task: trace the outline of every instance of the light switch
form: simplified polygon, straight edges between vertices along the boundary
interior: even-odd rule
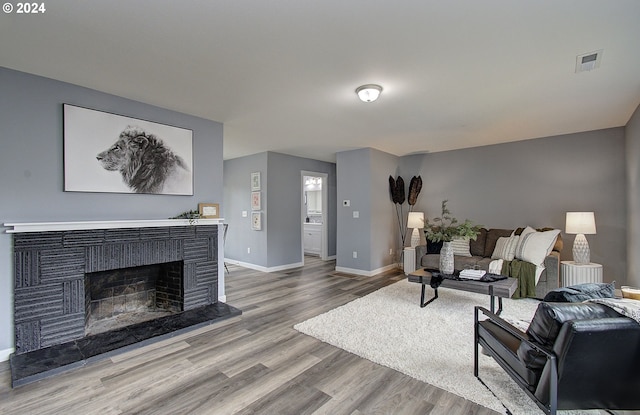
[[[246,217],[248,216],[248,212],[246,211],[242,211],[242,217]]]
[[[353,218],[359,218],[359,211],[353,211]]]

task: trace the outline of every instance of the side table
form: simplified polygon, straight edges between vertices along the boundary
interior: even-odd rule
[[[403,257],[404,257],[403,262],[403,268],[405,275],[414,272],[416,268],[415,248],[405,247]]]
[[[573,261],[561,261],[561,266],[562,286],[568,286],[585,283],[599,283],[603,282],[603,268],[601,264],[594,263],[584,264],[577,264]]]

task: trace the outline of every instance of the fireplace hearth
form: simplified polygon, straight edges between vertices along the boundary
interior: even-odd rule
[[[203,306],[151,320],[130,325],[65,343],[56,345],[17,355],[11,355],[10,360],[12,388],[31,383],[95,362],[108,358],[114,355],[139,348],[180,334],[216,323],[242,314],[241,310],[222,302]]]

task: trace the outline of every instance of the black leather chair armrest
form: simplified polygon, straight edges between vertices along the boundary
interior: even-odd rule
[[[532,393],[535,389],[535,383],[531,383],[522,377],[522,372],[512,366],[516,363],[499,355],[499,352],[489,351],[489,353],[505,371],[531,398],[535,400],[536,404],[547,413],[555,415],[557,408],[557,359],[553,351],[538,343],[530,340],[527,335],[509,323],[480,305],[475,307],[474,324],[475,347],[474,354],[474,376],[478,377],[478,345],[482,344],[479,332],[480,313],[501,329],[509,333],[520,341],[521,345],[526,344],[532,349],[540,353],[545,358],[547,363],[545,367],[548,371],[547,375],[549,382],[550,390],[548,390],[548,404],[543,403]],[[518,364],[525,365],[522,361],[518,359]],[[481,339],[485,343],[488,341]]]
[[[546,355],[547,359],[554,357],[556,356],[551,349],[530,340],[527,335],[505,320],[501,318],[487,309],[481,306],[475,306],[474,326],[478,324],[480,315],[481,313],[498,326],[528,345],[532,348]]]

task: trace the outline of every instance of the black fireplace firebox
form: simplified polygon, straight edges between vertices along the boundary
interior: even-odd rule
[[[21,354],[83,338],[88,334],[85,326],[93,309],[115,314],[149,306],[151,310],[186,311],[197,307],[218,303],[218,226],[171,226],[150,228],[76,230],[17,233],[13,234],[15,263],[14,313],[15,331],[15,355]],[[89,288],[90,280],[104,276],[108,270],[107,287]],[[99,314],[98,320],[108,316]],[[154,276],[141,278],[141,274]]]
[[[87,273],[84,278],[85,304],[85,334],[94,334],[183,311],[183,265],[182,261],[132,267],[91,273]]]

